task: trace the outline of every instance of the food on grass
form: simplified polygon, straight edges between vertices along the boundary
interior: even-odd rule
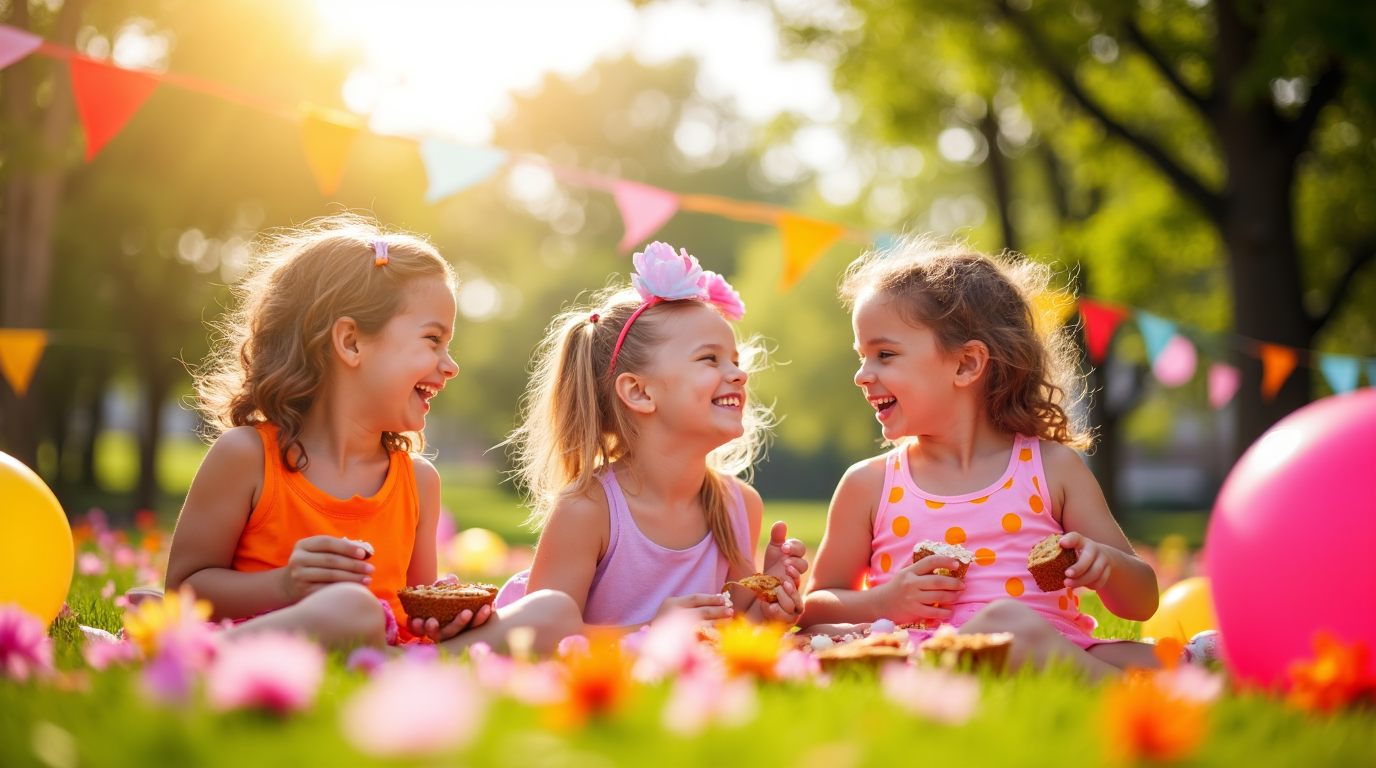
[[[968,571],[971,563],[975,560],[975,554],[958,544],[951,544],[927,540],[921,542],[914,547],[913,558],[912,562],[915,563],[927,557],[935,555],[950,557],[957,560],[961,564],[959,568],[953,571],[945,568],[937,568],[932,572],[938,575],[947,576],[963,579]]]
[[[732,585],[738,585],[752,590],[760,600],[771,603],[777,603],[779,595],[783,594],[783,581],[774,576],[757,573],[734,582],[728,582],[722,587],[722,592],[726,593]]]
[[[1039,588],[1044,592],[1054,592],[1065,588],[1065,571],[1077,562],[1078,556],[1075,549],[1060,547],[1061,534],[1051,534],[1034,546],[1028,557],[1028,570],[1033,576]]]
[[[948,625],[938,630],[935,636],[923,642],[919,647],[920,652],[929,661],[945,668],[974,668],[986,666],[995,671],[1000,671],[1004,668],[1013,637],[1013,633],[971,634],[960,634],[952,627]]]
[[[444,627],[465,610],[476,612],[484,605],[492,605],[499,590],[495,585],[477,583],[461,584],[438,583],[434,585],[408,587],[397,591],[397,595],[408,618],[424,620],[434,618]]]
[[[366,560],[370,559],[374,554],[374,549],[372,545],[366,541],[349,539],[348,537],[343,537],[343,540],[356,545],[363,549],[365,553],[363,559]]]
[[[890,661],[902,662],[908,657],[909,651],[905,636],[892,634],[875,634],[854,641],[835,645],[818,650],[815,655],[824,670],[831,671],[844,667],[857,666],[867,666],[876,667]]]

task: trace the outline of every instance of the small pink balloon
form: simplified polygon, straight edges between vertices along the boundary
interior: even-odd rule
[[[1209,400],[1211,407],[1216,409],[1221,408],[1229,402],[1236,393],[1240,385],[1240,370],[1233,366],[1225,363],[1215,363],[1209,367],[1208,377]]]
[[[437,525],[437,542],[442,547],[446,545],[457,533],[457,525],[451,512],[445,508],[441,508],[439,518]]]
[[[1153,363],[1153,373],[1162,384],[1169,387],[1175,387],[1188,383],[1193,376],[1197,366],[1197,355],[1194,345],[1182,335],[1176,334],[1170,338],[1166,345]]]

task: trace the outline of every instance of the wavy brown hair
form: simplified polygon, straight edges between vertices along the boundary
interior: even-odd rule
[[[1019,433],[1084,449],[1092,445],[1092,434],[1068,414],[1069,403],[1082,392],[1071,334],[1066,328],[1039,333],[1043,318],[1037,316],[1035,297],[1048,291],[1050,268],[1028,260],[989,256],[958,244],[909,235],[887,249],[867,252],[849,266],[841,283],[841,298],[851,310],[861,297],[876,295],[889,299],[907,322],[932,329],[944,351],[955,352],[970,340],[982,341],[989,350],[988,370],[983,383],[988,415],[995,427],[1006,433]]]
[[[453,270],[428,241],[416,235],[387,231],[373,219],[348,213],[313,220],[302,227],[271,233],[255,243],[255,259],[246,278],[232,289],[237,303],[224,320],[211,326],[216,333],[210,356],[195,374],[196,399],[211,438],[232,427],[268,423],[277,425],[282,463],[292,471],[304,469],[308,461],[300,436],[304,419],[326,382],[333,326],[339,318],[352,317],[362,334],[376,334],[403,308],[404,299],[418,280],[439,280],[452,292],[457,285]],[[382,442],[389,452],[421,450],[425,444],[420,433],[383,432]],[[374,266],[373,241],[387,242],[388,263]]]
[[[542,529],[562,493],[585,494],[593,487],[599,473],[614,462],[634,456],[637,435],[634,422],[615,390],[615,377],[624,372],[645,372],[651,369],[654,350],[663,340],[662,322],[671,314],[711,306],[692,300],[662,302],[642,312],[627,334],[613,370],[609,371],[613,350],[623,327],[643,301],[634,290],[611,288],[595,295],[591,304],[572,307],[555,318],[537,351],[530,382],[522,403],[521,424],[508,438],[516,466],[514,475],[532,510],[529,523],[537,530]],[[755,572],[733,532],[731,513],[733,476],[748,472],[763,448],[773,418],[768,408],[752,400],[747,389],[743,414],[744,434],[708,454],[708,471],[699,496],[715,543],[731,563],[749,574]],[[762,340],[752,337],[738,343],[742,369],[752,374],[767,362]]]

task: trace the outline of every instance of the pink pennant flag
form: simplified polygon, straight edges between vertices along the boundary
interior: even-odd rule
[[[627,253],[645,241],[673,217],[679,207],[678,194],[640,183],[622,180],[616,182],[613,192],[614,198],[622,217],[625,231],[618,248],[620,252]]]
[[[1209,367],[1208,376],[1209,402],[1214,409],[1221,408],[1231,401],[1240,386],[1240,373],[1239,369],[1231,365],[1223,363],[1214,363]]]
[[[16,27],[7,25],[0,25],[0,69],[6,68],[31,54],[40,46],[43,41],[41,37]]]
[[[1194,345],[1183,336],[1177,333],[1171,337],[1152,364],[1153,373],[1162,384],[1169,387],[1177,387],[1189,382],[1195,373],[1197,365],[1197,355]]]

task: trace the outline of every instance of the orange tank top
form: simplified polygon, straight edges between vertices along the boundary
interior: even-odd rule
[[[266,455],[262,493],[235,548],[232,569],[247,572],[260,572],[285,566],[297,541],[311,536],[324,535],[367,541],[375,550],[369,561],[375,568],[369,587],[373,594],[389,603],[398,619],[405,617],[395,591],[405,587],[419,520],[419,505],[411,456],[403,451],[392,452],[386,479],[376,495],[340,500],[316,488],[300,472],[288,471],[281,461],[276,425],[257,424]]]

